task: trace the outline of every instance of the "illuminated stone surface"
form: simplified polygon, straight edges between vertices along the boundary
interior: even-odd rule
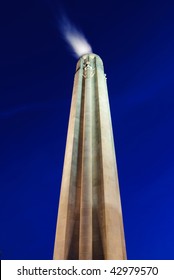
[[[124,233],[117,171],[114,144],[109,104],[106,81],[102,61],[98,55],[91,54],[81,56],[77,64],[74,83],[69,123],[63,172],[57,224],[54,252],[54,259],[63,260],[71,259],[92,260],[102,259],[109,260],[126,259],[126,255]]]

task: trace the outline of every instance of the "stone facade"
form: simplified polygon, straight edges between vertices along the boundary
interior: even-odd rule
[[[56,233],[54,252],[54,259],[61,260],[119,260],[126,259],[126,254],[122,215],[117,171],[114,144],[109,104],[106,80],[102,61],[99,56],[92,54],[88,54],[82,56],[77,63],[73,91],[66,147],[63,172]]]

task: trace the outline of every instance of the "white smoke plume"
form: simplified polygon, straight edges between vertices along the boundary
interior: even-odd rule
[[[69,20],[66,16],[63,16],[59,24],[60,30],[65,40],[71,48],[72,52],[73,50],[73,55],[77,58],[85,54],[93,52],[92,51],[92,49],[90,45],[87,41],[85,37],[82,32],[75,27]]]

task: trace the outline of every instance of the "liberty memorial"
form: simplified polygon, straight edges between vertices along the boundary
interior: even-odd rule
[[[54,260],[121,260],[126,259],[126,253],[122,214],[117,170],[114,143],[106,79],[101,58],[97,55],[92,53],[81,56],[77,64],[74,82],[68,130],[60,196],[54,250]]]

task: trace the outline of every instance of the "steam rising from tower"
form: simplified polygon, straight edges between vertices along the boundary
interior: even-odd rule
[[[63,16],[61,21],[60,24],[60,29],[66,42],[67,42],[76,58],[78,58],[83,55],[88,53],[92,53],[92,49],[90,45],[85,37],[81,31],[76,28],[74,24],[71,23],[67,17]]]

